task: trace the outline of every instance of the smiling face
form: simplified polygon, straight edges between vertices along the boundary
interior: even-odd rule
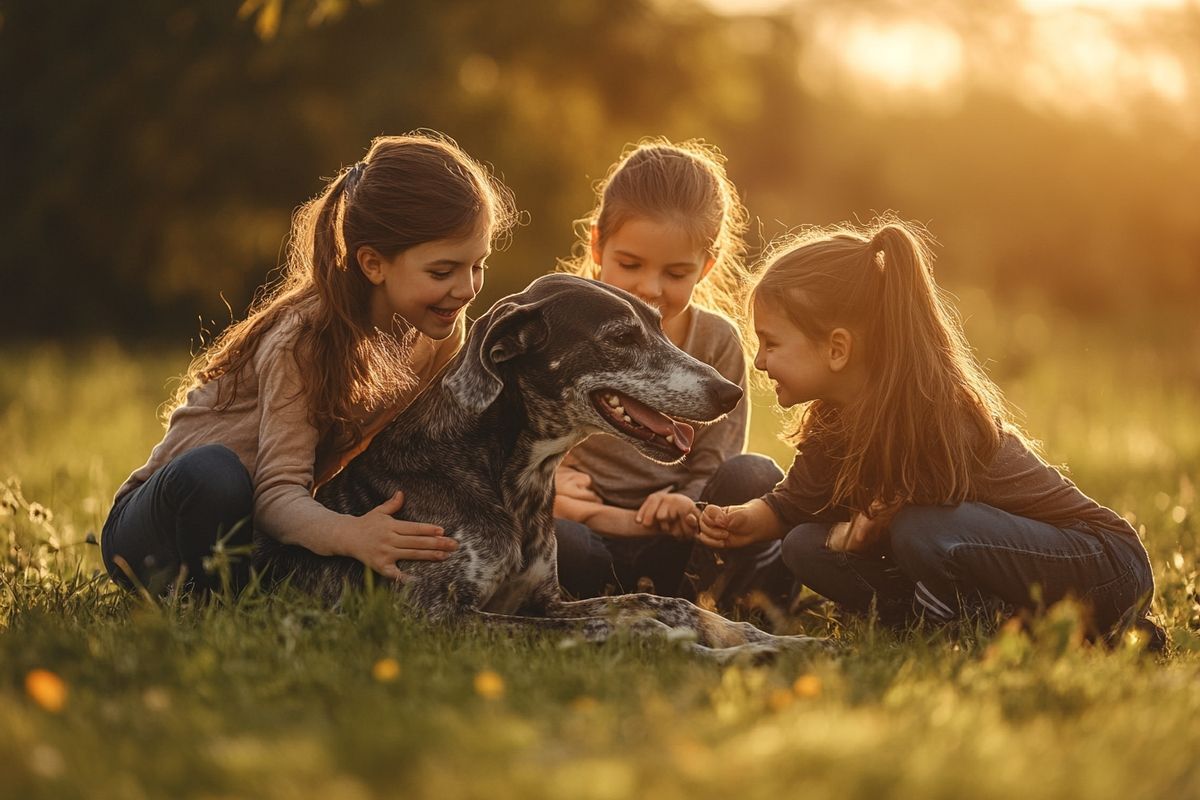
[[[602,282],[623,289],[659,310],[665,328],[670,336],[685,318],[681,316],[690,303],[695,287],[713,265],[713,260],[685,229],[676,224],[643,217],[635,217],[624,222],[602,242],[593,234],[592,256],[599,269],[599,278]],[[672,335],[672,340],[679,341],[681,337]]]
[[[828,399],[832,392],[837,373],[831,367],[827,347],[809,337],[773,304],[756,297],[753,304],[753,318],[758,347],[754,362],[755,368],[766,373],[774,383],[779,406],[786,408],[816,399]]]
[[[482,223],[470,234],[462,238],[436,240],[416,245],[387,260],[370,248],[360,248],[359,263],[363,273],[373,285],[370,301],[371,321],[382,330],[389,330],[396,315],[425,335],[437,341],[451,335],[457,321],[480,290],[484,280],[485,260],[490,253],[491,227]]]

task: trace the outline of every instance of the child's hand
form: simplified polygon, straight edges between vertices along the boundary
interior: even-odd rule
[[[351,529],[342,554],[355,558],[375,572],[393,581],[400,581],[408,576],[397,567],[398,560],[443,560],[459,546],[457,541],[444,535],[444,531],[440,526],[394,519],[393,515],[400,510],[404,502],[403,492],[397,492],[393,497],[360,517],[351,517]]]
[[[709,504],[704,509],[700,517],[698,540],[705,545],[718,549],[737,548],[772,538],[772,532],[762,525],[756,525],[753,513],[749,505],[723,507]]]
[[[600,498],[591,488],[592,480],[590,476],[583,472],[572,467],[559,465],[555,474],[555,483],[556,495],[592,502],[600,502]]]
[[[691,540],[699,530],[699,515],[694,501],[688,496],[663,489],[648,496],[636,513],[635,520],[638,524],[681,540]]]

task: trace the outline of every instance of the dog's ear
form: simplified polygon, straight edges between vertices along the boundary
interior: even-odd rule
[[[542,301],[525,304],[506,302],[498,305],[473,324],[460,363],[448,373],[443,382],[447,390],[463,408],[474,414],[481,413],[496,400],[503,388],[503,382],[495,366],[543,345],[548,336],[548,330],[541,313]]]

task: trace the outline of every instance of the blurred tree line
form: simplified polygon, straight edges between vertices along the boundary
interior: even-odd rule
[[[592,206],[592,186],[627,143],[646,135],[705,138],[719,145],[757,225],[750,246],[796,225],[828,223],[888,209],[927,223],[944,246],[938,272],[946,284],[980,286],[1000,299],[1031,298],[1079,313],[1110,314],[1125,308],[1190,308],[1200,293],[1200,160],[1194,107],[1173,118],[1133,100],[1112,121],[1034,107],[1000,85],[967,85],[951,102],[911,105],[875,102],[867,91],[815,92],[805,66],[815,20],[847,10],[901,12],[904,6],[868,0],[809,2],[775,13],[722,16],[706,5],[648,0],[528,0],[500,3],[453,0],[135,0],[117,5],[91,0],[0,0],[0,263],[9,305],[0,322],[5,337],[113,333],[126,336],[186,336],[238,317],[280,256],[292,209],[321,188],[321,178],[360,158],[372,136],[426,127],[448,133],[512,185],[529,221],[493,261],[484,302],[519,288],[571,251],[573,222]],[[1021,14],[1015,1],[973,5],[979,14]],[[1184,10],[1175,25],[1199,34],[1198,13]],[[975,19],[958,16],[957,29],[968,38]]]

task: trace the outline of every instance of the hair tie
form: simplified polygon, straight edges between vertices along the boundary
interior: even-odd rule
[[[882,274],[886,272],[889,265],[886,262],[885,251],[882,240],[885,234],[886,228],[881,228],[874,233],[868,244],[872,252],[872,259],[878,272]]]
[[[345,191],[348,195],[354,192],[361,177],[367,166],[366,162],[360,160],[350,167],[344,178]]]

